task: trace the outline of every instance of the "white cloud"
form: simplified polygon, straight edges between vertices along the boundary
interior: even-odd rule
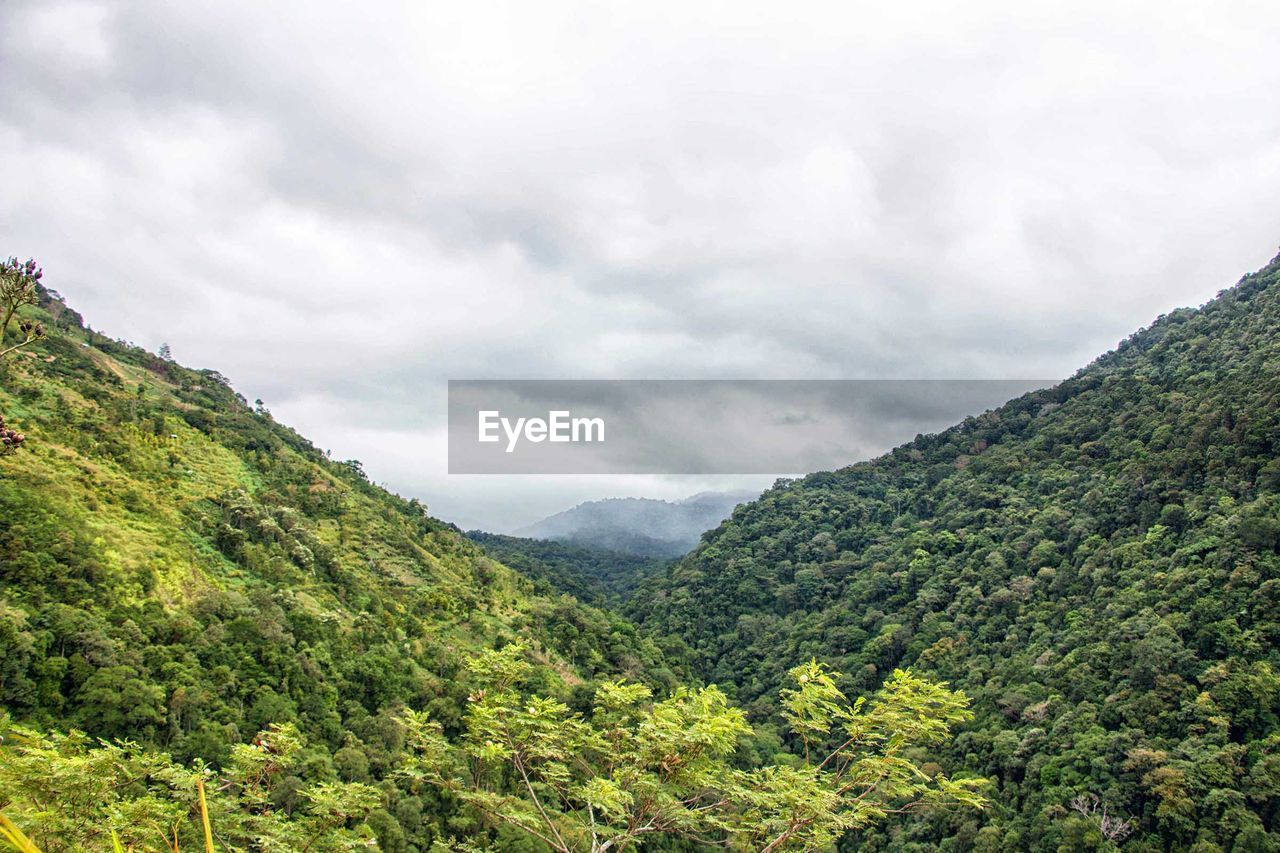
[[[10,36],[7,49],[14,52],[21,51],[34,56],[57,57],[50,69],[60,80],[68,81],[74,76],[104,71],[111,65],[113,46],[107,31],[111,19],[108,4],[92,2],[52,2],[23,9],[16,14],[11,26],[6,28]]]
[[[1275,109],[1280,11],[1272,4],[1089,3],[1079,4],[666,3],[410,4],[372,8],[340,3],[52,4],[8,3],[0,14],[0,182],[1,251],[40,257],[49,278],[96,327],[154,347],[168,339],[180,360],[215,367],[336,454],[365,458],[374,477],[421,495],[442,513],[505,521],[568,495],[565,485],[448,480],[439,461],[444,379],[451,377],[802,377],[1063,375],[1172,306],[1202,301],[1272,255],[1280,229],[1280,116]],[[577,498],[628,490],[634,483],[575,483]]]

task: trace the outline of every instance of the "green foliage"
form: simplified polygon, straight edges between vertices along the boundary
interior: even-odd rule
[[[945,741],[951,727],[967,719],[965,697],[901,671],[869,702],[846,703],[826,671],[815,663],[795,669],[798,687],[787,694],[795,727],[828,746],[822,761],[741,770],[732,759],[740,742],[753,733],[744,716],[716,687],[678,689],[658,702],[646,685],[615,679],[597,687],[590,713],[577,713],[556,699],[528,692],[539,676],[522,643],[514,643],[468,661],[469,692],[465,729],[452,741],[426,711],[404,710],[397,721],[404,749],[394,778],[413,792],[442,791],[482,818],[467,834],[493,838],[504,849],[502,826],[559,851],[625,851],[649,839],[680,838],[742,850],[816,849],[885,817],[889,812],[933,804],[981,807],[974,783],[927,775],[909,754],[913,748]],[[80,732],[48,735],[0,721],[0,809],[14,819],[2,828],[12,845],[32,844],[48,853],[98,849],[110,839],[116,849],[176,851],[185,845],[268,851],[343,851],[366,847],[375,835],[376,814],[391,789],[354,781],[301,782],[309,760],[305,739],[292,724],[273,726],[237,746],[217,776],[198,764],[188,767],[131,741],[95,742]]]
[[[782,714],[792,734],[804,741],[804,765],[761,768],[747,775],[748,806],[743,822],[753,850],[775,850],[791,846],[818,850],[837,841],[850,831],[868,828],[892,813],[933,805],[983,806],[984,799],[975,792],[986,780],[951,780],[940,772],[926,773],[914,757],[919,748],[946,742],[953,727],[970,719],[965,696],[901,670],[896,670],[870,703],[861,698],[850,704],[836,685],[840,673],[829,673],[814,660],[789,673],[798,686],[781,691]]]
[[[10,848],[21,853],[41,853],[25,833],[6,816],[0,812],[0,839]]]
[[[95,742],[79,732],[44,736],[23,727],[10,727],[0,754],[0,809],[44,853],[104,849],[108,842],[134,850],[168,850],[199,846],[203,838],[202,820],[207,818],[222,848],[273,851],[338,851],[366,849],[373,833],[362,821],[383,798],[377,788],[357,783],[319,783],[299,789],[297,802],[282,807],[269,796],[279,780],[298,769],[303,741],[291,725],[260,733],[251,744],[236,746],[234,758],[211,785],[204,770],[185,768],[166,755],[143,749],[133,742]],[[209,793],[206,806],[201,801],[200,782]]]
[[[523,647],[517,644],[483,654],[468,666],[478,685],[469,698],[466,729],[460,749],[452,746],[426,714],[409,711],[402,717],[418,756],[403,771],[414,783],[441,785],[494,822],[506,824],[559,851],[629,850],[650,836],[680,837],[741,850],[815,849],[833,842],[850,829],[868,826],[893,811],[933,804],[981,806],[974,782],[927,776],[909,754],[913,748],[937,743],[968,716],[963,696],[900,671],[872,702],[849,704],[834,686],[833,677],[815,662],[795,670],[798,687],[788,692],[789,720],[815,744],[827,744],[822,761],[741,770],[731,760],[740,741],[753,734],[742,711],[731,706],[718,688],[680,689],[658,702],[646,686],[622,681],[605,682],[597,689],[590,714],[577,714],[555,699],[533,695],[523,688],[531,675]]]
[[[873,461],[780,484],[744,507],[666,575],[642,585],[627,608],[646,630],[675,636],[688,647],[696,675],[722,685],[759,720],[800,726],[796,751],[829,724],[823,696],[868,691],[898,667],[947,680],[973,698],[974,716],[937,760],[939,768],[994,777],[996,808],[977,814],[934,814],[856,835],[859,849],[1077,849],[1099,835],[1092,818],[1073,812],[1071,802],[1083,794],[1098,795],[1110,814],[1134,819],[1127,849],[1276,849],[1280,844],[1280,792],[1275,785],[1280,716],[1280,267],[1280,259],[1200,309],[1174,311],[1056,388],[1027,395],[937,435],[923,436]],[[800,708],[783,689],[791,662],[814,657],[848,673]]]

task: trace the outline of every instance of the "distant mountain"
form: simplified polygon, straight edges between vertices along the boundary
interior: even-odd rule
[[[551,540],[646,557],[678,557],[690,551],[698,542],[704,532],[714,528],[731,515],[735,506],[759,497],[755,492],[701,492],[678,502],[643,498],[618,498],[586,502],[515,531],[518,537]]]

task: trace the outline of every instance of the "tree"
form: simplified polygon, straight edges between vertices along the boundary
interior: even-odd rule
[[[0,324],[0,358],[43,337],[45,332],[41,323],[19,318],[18,328],[22,340],[5,348],[5,339],[10,324],[21,306],[38,304],[38,283],[43,276],[43,270],[38,267],[33,258],[21,263],[15,256],[0,263],[0,310],[3,314],[3,320]]]
[[[3,314],[3,320],[0,324],[0,359],[45,336],[45,331],[42,323],[19,318],[18,329],[22,339],[15,344],[5,347],[5,337],[10,323],[20,306],[38,304],[38,283],[44,274],[32,258],[20,263],[15,256],[0,263],[0,310]],[[25,443],[25,435],[15,430],[0,415],[0,457],[12,455]]]
[[[986,780],[950,780],[939,771],[928,775],[911,756],[920,747],[948,741],[951,728],[972,718],[965,695],[897,669],[869,703],[862,697],[850,703],[834,682],[840,676],[813,660],[791,670],[789,676],[799,686],[781,691],[782,715],[803,746],[803,765],[768,767],[748,775],[748,803],[743,830],[751,839],[753,850],[772,851],[794,846],[813,850],[833,843],[848,831],[866,828],[889,815],[935,805],[983,806],[983,800],[974,790]]]
[[[441,726],[420,712],[407,711],[403,718],[416,754],[402,772],[413,781],[441,786],[494,821],[512,827],[563,853],[632,849],[646,837],[668,835],[744,849],[769,850],[830,844],[848,830],[866,826],[889,813],[934,802],[980,807],[974,782],[925,776],[906,751],[947,737],[950,727],[968,717],[965,697],[899,671],[872,702],[847,703],[830,674],[814,661],[792,671],[799,687],[787,693],[787,719],[806,752],[805,761],[748,771],[735,768],[729,759],[741,739],[753,733],[744,716],[716,687],[682,688],[658,702],[646,686],[618,680],[598,688],[590,717],[574,713],[560,701],[530,694],[522,689],[532,670],[519,643],[475,657],[467,667],[479,685],[471,694],[461,748],[446,741]],[[834,741],[819,761],[815,747]]]
[[[1133,832],[1133,823],[1132,819],[1122,819],[1108,813],[1108,806],[1096,793],[1082,793],[1071,800],[1071,808],[1097,827],[1103,838],[1112,845],[1118,845]]]

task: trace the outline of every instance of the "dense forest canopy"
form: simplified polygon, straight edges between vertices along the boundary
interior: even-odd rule
[[[859,849],[1076,849],[1100,842],[1101,806],[1116,820],[1131,820],[1126,850],[1280,850],[1280,291],[1280,258],[1201,308],[1173,311],[1055,388],[1027,395],[937,435],[921,436],[876,460],[779,484],[710,534],[694,553],[637,591],[627,612],[650,632],[667,633],[685,644],[697,674],[727,688],[758,720],[776,716],[778,691],[793,660],[812,656],[845,672],[844,689],[864,693],[901,665],[947,680],[974,698],[976,719],[957,736],[940,765],[993,777],[997,807],[986,812],[899,822],[857,838]]]
[[[664,570],[672,560],[666,558],[642,556],[571,543],[486,533],[482,531],[467,531],[467,537],[481,546],[489,555],[534,581],[535,587],[549,591],[557,590],[571,594],[578,600],[598,605],[615,604],[626,598],[644,580]]]

